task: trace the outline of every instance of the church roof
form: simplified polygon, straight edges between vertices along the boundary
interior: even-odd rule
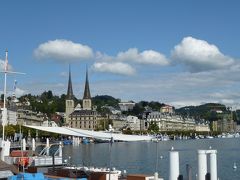
[[[86,70],[86,77],[85,86],[83,99],[91,99],[90,88],[89,87],[88,74],[88,70]]]
[[[69,64],[69,75],[68,86],[67,95],[67,99],[73,99],[73,91],[72,87],[71,74],[71,68]]]
[[[97,112],[94,110],[89,110],[77,109],[79,110],[75,110],[69,115],[71,116],[75,115],[80,116],[84,116],[97,115]]]

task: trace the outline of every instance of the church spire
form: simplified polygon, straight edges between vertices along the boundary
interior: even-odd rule
[[[69,75],[68,86],[67,95],[67,99],[73,99],[73,92],[72,87],[71,74],[71,68],[69,63]]]
[[[90,91],[88,77],[88,69],[86,66],[86,76],[85,87],[83,99],[91,99]]]

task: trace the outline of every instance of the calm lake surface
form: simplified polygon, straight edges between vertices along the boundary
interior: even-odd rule
[[[220,180],[240,180],[240,138],[218,138],[214,139],[185,140],[171,141],[164,141],[156,143],[154,142],[114,142],[111,149],[110,144],[106,143],[94,144],[82,144],[78,146],[64,146],[63,153],[64,159],[68,159],[71,164],[80,166],[81,165],[90,166],[105,167],[109,165],[110,155],[111,153],[111,161],[112,167],[115,167],[120,170],[127,170],[127,173],[154,174],[157,164],[157,169],[160,176],[167,180],[169,171],[169,151],[173,146],[176,151],[179,151],[180,163],[180,172],[186,179],[186,164],[189,164],[192,168],[193,179],[196,179],[197,167],[198,160],[197,159],[197,150],[202,149],[209,149],[210,146],[217,151],[218,175]],[[234,162],[237,164],[238,168],[234,171],[233,166]],[[158,148],[158,164],[157,161],[157,155],[156,151]]]

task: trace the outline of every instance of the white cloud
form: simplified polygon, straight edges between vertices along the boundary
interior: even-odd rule
[[[135,68],[142,68],[146,67],[135,64],[148,64],[161,66],[168,65],[168,59],[159,52],[151,50],[140,51],[136,48],[131,48],[126,51],[119,52],[114,56],[110,56],[104,53],[96,52],[92,57],[95,62],[91,68],[97,72],[103,72],[130,76],[126,78],[107,78],[104,82],[99,79],[90,85],[93,96],[97,94],[107,94],[119,98],[138,101],[142,100],[151,101],[157,101],[180,107],[180,106],[197,105],[209,102],[222,103],[235,106],[240,100],[240,95],[237,94],[240,90],[239,84],[240,80],[240,64],[232,58],[225,55],[214,45],[209,44],[208,42],[190,37],[185,37],[181,43],[175,46],[171,53],[171,58],[176,62],[186,65],[194,73],[188,72],[173,71],[170,69],[160,72],[155,69],[150,69],[146,68],[143,73],[139,73],[138,76],[133,76],[136,72]],[[36,83],[35,86],[27,86],[40,93],[46,90],[52,89],[56,94],[66,93],[67,84],[45,83]],[[76,95],[83,96],[80,92],[82,86],[75,84],[74,86]],[[68,76],[68,72],[61,72],[62,76]],[[103,79],[103,75],[100,79]]]
[[[220,99],[240,99],[240,94],[237,92],[232,92],[228,90],[229,91],[219,92],[214,92],[208,95],[211,97],[217,98]]]
[[[179,107],[191,105],[198,105],[211,102],[216,103],[223,103],[229,106],[234,106],[240,101],[240,97],[237,93],[240,89],[238,86],[239,79],[234,78],[240,73],[240,69],[238,72],[234,73],[230,70],[214,70],[216,71],[203,72],[199,73],[181,72],[170,73],[164,74],[150,78],[143,75],[141,77],[133,76],[123,80],[99,82],[93,86],[95,90],[94,93],[97,94],[108,94],[113,96],[119,98],[138,101],[142,100],[151,101],[157,101],[165,103]]]
[[[0,71],[4,71],[5,67],[5,60],[1,60],[0,58]],[[12,71],[13,69],[13,68],[9,63],[8,65],[8,70]]]
[[[5,61],[0,59],[0,70],[3,71],[4,70],[5,62]]]
[[[220,52],[217,46],[208,43],[207,41],[196,39],[192,37],[185,37],[180,44],[176,45],[172,51],[171,54],[173,60],[178,63],[182,63],[188,67],[191,71],[195,72],[211,70],[216,69],[220,69],[228,67],[234,63],[234,61],[232,58],[225,55]]]
[[[72,42],[72,41],[61,39],[57,39],[55,40],[49,41],[39,45],[37,49],[34,50],[34,56],[38,58],[39,59],[52,59],[64,62],[68,61],[88,59],[92,58],[94,56],[93,53],[92,49],[88,46],[77,43]]]
[[[180,108],[186,106],[197,106],[205,103],[207,102],[203,102],[200,100],[179,100],[181,101],[176,101],[168,102],[168,104],[172,105],[176,108]]]
[[[65,95],[67,91],[67,84],[65,81],[64,83],[58,82],[60,83],[52,82],[48,82],[48,81],[44,79],[40,81],[37,81],[29,82],[21,86],[25,86],[23,87],[27,89],[27,92],[24,93],[30,93],[34,95],[39,95],[43,93],[45,91],[51,90],[54,93],[52,94],[60,95],[64,93]],[[74,89],[76,85],[73,85]]]
[[[126,62],[131,63],[148,64],[164,66],[168,65],[169,63],[166,57],[160,53],[156,51],[150,50],[146,50],[142,52],[138,52],[138,48],[131,48],[124,52],[120,52],[115,56],[110,56],[106,54],[100,52],[96,52],[96,58],[97,62],[93,64],[93,70],[100,72],[105,72],[117,74],[127,75],[131,75],[135,74],[136,70],[135,69],[131,67],[131,65],[126,63]]]
[[[62,77],[68,77],[69,73],[67,72],[61,72],[60,75]]]
[[[125,61],[137,63],[142,64],[152,64],[156,65],[165,66],[169,64],[169,63],[166,57],[162,54],[156,51],[151,50],[147,50],[140,52],[139,52],[137,48],[131,48],[126,51],[122,52],[120,52],[115,56],[117,57],[111,56],[109,56],[105,54],[97,53],[97,59],[99,59],[105,61],[111,61],[109,60],[116,61]]]
[[[17,97],[19,97],[25,94],[26,92],[26,91],[17,87],[15,91],[16,98]]]
[[[120,62],[98,62],[93,64],[93,69],[98,72],[105,72],[117,74],[126,75],[131,75],[135,74],[135,69],[133,68],[128,64],[127,64]]]
[[[221,103],[227,105],[232,105],[236,102],[232,99],[221,99]]]
[[[236,70],[229,69],[229,70],[223,69],[225,70],[219,70],[195,73],[185,72],[170,72],[155,76],[147,76],[144,74],[140,74],[137,76],[131,76],[122,79],[120,78],[115,79],[111,78],[107,78],[104,80],[94,80],[90,85],[91,91],[93,96],[106,94],[118,98],[129,100],[133,100],[137,102],[141,100],[152,101],[157,101],[172,105],[179,107],[191,105],[198,105],[209,102],[220,103],[224,103],[225,105],[235,107],[240,101],[240,95],[236,92],[240,91],[239,83],[240,79],[239,75],[240,73],[240,69]],[[46,90],[51,89],[56,94],[61,95],[62,93],[66,94],[67,88],[67,79],[64,80],[63,84],[53,83],[47,82],[43,79],[44,82],[36,82],[33,84],[28,84],[24,86],[30,91],[28,92],[35,92],[35,94],[39,94]],[[74,93],[77,97],[82,98],[82,85],[84,82],[79,83],[73,82]],[[100,69],[101,71],[108,72],[112,72],[116,73],[118,70],[114,69],[112,63],[109,64],[105,62]],[[101,66],[100,62],[99,66]]]
[[[169,63],[166,57],[162,54],[158,52],[151,50],[146,50],[139,54],[140,58],[138,59],[140,63],[149,64],[155,64],[164,66],[169,64]]]

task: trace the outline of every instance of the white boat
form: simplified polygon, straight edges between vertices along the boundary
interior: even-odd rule
[[[161,137],[161,141],[166,141],[170,140],[169,136],[168,135],[164,135]]]
[[[239,138],[240,136],[240,134],[239,133],[235,133],[234,136],[235,138]]]
[[[10,154],[4,157],[4,161],[9,164],[13,164],[25,167],[26,168],[31,166],[38,167],[44,167],[56,165],[57,166],[63,165],[62,154],[62,144],[51,144],[50,146],[48,142],[46,145],[41,145],[37,147],[36,146],[36,151],[24,151],[22,150],[14,151]]]
[[[115,175],[119,177],[120,177],[122,173],[121,171],[114,168],[114,167],[110,169],[111,168],[101,167],[95,167],[79,166],[66,166],[62,168],[64,169],[68,169],[79,170],[84,172],[88,175],[92,174],[90,173],[100,172],[108,174],[110,173],[111,175]]]
[[[208,139],[213,139],[214,137],[209,135],[205,137]]]
[[[227,133],[226,136],[226,138],[234,138],[234,134]]]
[[[237,169],[237,166],[235,161],[233,167],[234,170]]]

